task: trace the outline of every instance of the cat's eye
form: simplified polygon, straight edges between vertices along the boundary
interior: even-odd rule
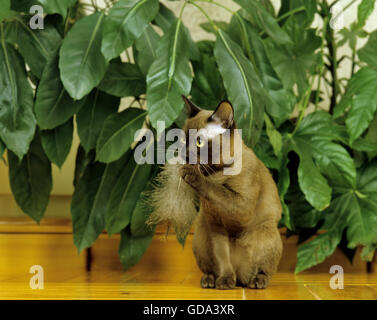
[[[201,137],[197,137],[196,141],[196,145],[200,148],[204,146],[204,141]]]

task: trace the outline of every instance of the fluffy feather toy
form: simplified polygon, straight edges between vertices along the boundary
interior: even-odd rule
[[[158,175],[155,180],[155,186],[149,195],[149,203],[153,210],[151,216],[149,217],[148,224],[155,224],[163,222],[173,226],[178,239],[184,239],[189,231],[198,211],[198,200],[195,191],[180,176],[179,170],[182,165],[176,164],[167,164],[162,167],[162,171]]]

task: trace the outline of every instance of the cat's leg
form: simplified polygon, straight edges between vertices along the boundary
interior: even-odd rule
[[[203,274],[201,281],[201,286],[204,288],[231,289],[235,287],[236,281],[236,276],[230,260],[229,239],[224,230],[215,228],[209,226],[202,214],[200,214],[198,218],[198,222],[196,226],[193,241],[193,250],[197,263]]]
[[[199,213],[193,237],[193,241],[192,246],[194,255],[196,259],[198,266],[203,273],[200,284],[202,288],[215,288],[215,269],[213,257],[211,242],[209,235],[207,231],[208,227],[202,213]]]
[[[246,233],[239,239],[238,239],[236,244],[239,255],[245,257],[240,262],[237,271],[238,280],[245,286],[255,289],[261,289],[266,288],[273,274],[276,270],[281,257],[282,249],[282,244],[280,234],[274,222],[269,223],[265,223],[254,227],[250,232]]]

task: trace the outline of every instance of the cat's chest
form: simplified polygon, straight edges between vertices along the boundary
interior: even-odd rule
[[[224,210],[219,209],[218,206],[211,205],[211,202],[201,197],[200,202],[201,212],[205,215],[207,219],[210,224],[215,224],[223,227],[228,231],[229,235],[235,238],[244,230],[244,224],[240,221],[231,218],[232,215],[224,209]]]

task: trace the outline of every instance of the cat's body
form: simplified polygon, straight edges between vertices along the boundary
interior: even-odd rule
[[[276,185],[268,170],[250,149],[239,139],[242,144],[242,168],[240,173],[236,175],[224,175],[221,165],[207,175],[201,174],[195,165],[184,165],[181,169],[181,175],[188,184],[193,187],[200,199],[200,211],[196,222],[193,241],[193,250],[199,267],[204,274],[201,281],[201,287],[215,287],[221,289],[230,289],[235,287],[236,283],[252,288],[265,288],[272,274],[276,271],[282,253],[282,244],[277,225],[281,215],[282,209]],[[200,129],[213,112],[203,110],[187,121],[185,129]]]
[[[196,134],[197,146],[185,143],[187,161],[189,154],[197,156],[199,161],[195,164],[173,165],[166,165],[157,180],[161,182],[150,197],[154,210],[150,219],[151,224],[166,221],[173,225],[179,238],[187,233],[191,222],[196,215],[193,242],[193,250],[199,267],[203,273],[200,285],[205,288],[232,289],[238,284],[252,288],[265,288],[270,278],[277,268],[282,253],[282,243],[277,227],[282,210],[276,185],[268,170],[251,149],[244,144],[237,130],[233,117],[233,106],[227,101],[221,102],[215,111],[202,110],[183,96],[189,115],[184,128],[187,142],[190,137],[189,130],[193,129],[204,132],[203,136]],[[211,161],[214,155],[219,154],[216,148],[220,142],[221,147],[228,145],[230,158],[221,154],[219,161]],[[202,150],[208,150],[208,164],[201,164]],[[226,169],[239,168],[232,174],[225,174]],[[197,215],[196,206],[199,199],[200,210]],[[228,161],[233,156],[233,164]],[[221,133],[221,140],[216,139]],[[231,135],[226,136],[225,131]]]

